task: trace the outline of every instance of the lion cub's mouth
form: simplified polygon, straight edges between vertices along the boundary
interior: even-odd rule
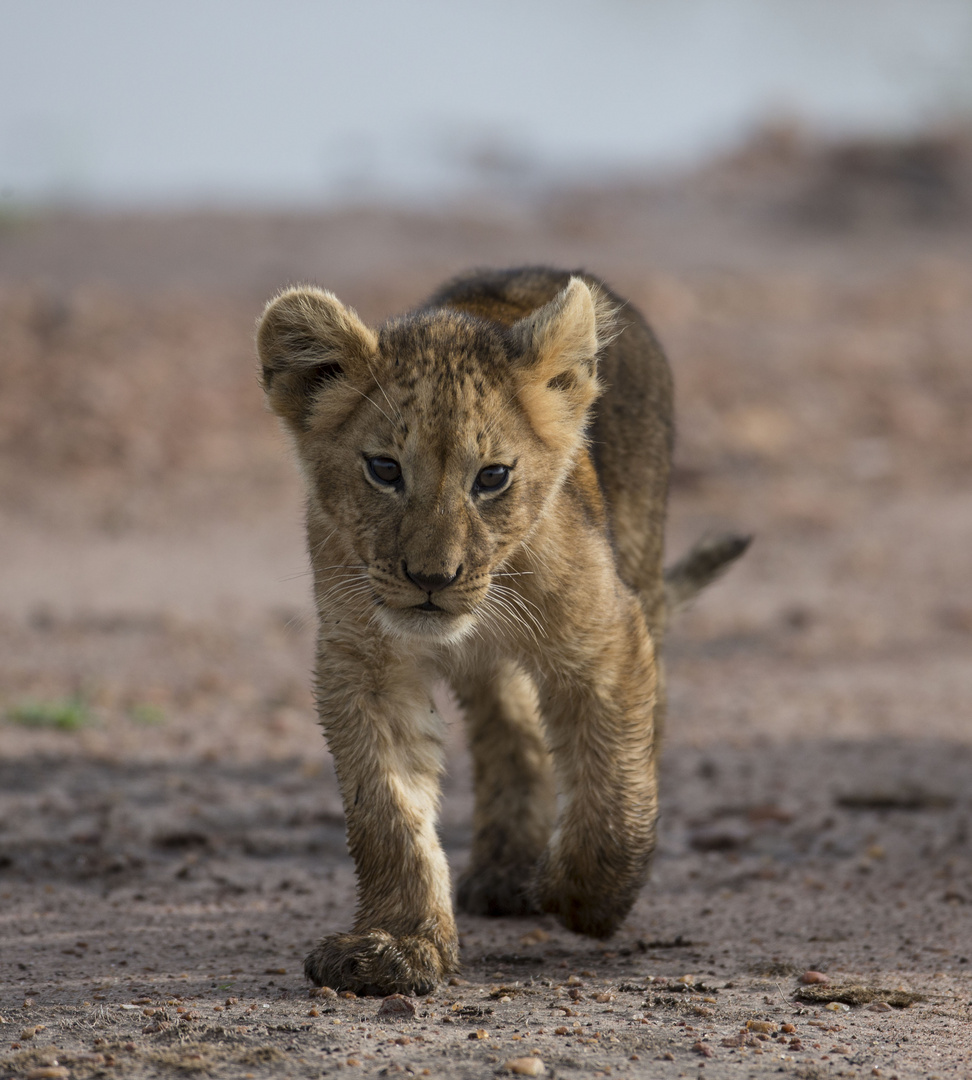
[[[411,639],[416,641],[437,642],[444,644],[457,643],[471,631],[477,621],[471,612],[452,612],[428,600],[422,603],[405,608],[396,608],[383,604],[378,607],[378,616],[381,623],[388,632],[401,639]]]

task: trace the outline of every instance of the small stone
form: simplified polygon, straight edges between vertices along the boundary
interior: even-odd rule
[[[829,979],[827,975],[821,972],[813,970],[808,970],[801,975],[799,981],[806,985],[816,984],[825,985],[829,983]]]
[[[352,991],[342,991],[339,996],[344,999],[348,999],[349,1000],[357,998],[357,994]]]
[[[569,1028],[565,1026],[559,1026],[554,1029],[554,1034],[560,1036],[565,1036],[569,1034]]]
[[[684,984],[693,984],[695,981],[694,975],[686,974],[677,979],[676,982]]]
[[[482,1040],[488,1037],[486,1030],[482,1029],[477,1029],[468,1033],[467,1038],[470,1040]]]
[[[795,1025],[788,1023],[783,1023],[780,1027],[780,1031],[785,1034],[790,1034],[795,1033],[796,1029]]]
[[[768,1021],[750,1020],[746,1022],[746,1027],[749,1031],[767,1034],[775,1032],[776,1028],[775,1024]]]
[[[28,1080],[67,1080],[70,1074],[67,1068],[60,1066],[52,1066],[48,1065],[35,1068],[28,1071],[26,1075]]]
[[[594,995],[594,1000],[599,1003],[609,1003],[615,1000],[613,993],[605,992]]]
[[[448,985],[453,987],[466,986],[470,985],[469,981],[457,976],[451,976],[448,981]]]
[[[377,1017],[386,1017],[399,1019],[413,1019],[416,1014],[415,1004],[402,994],[394,994],[384,998],[377,1012]]]
[[[892,1007],[886,1001],[876,1001],[867,1006],[868,1011],[878,1012],[881,1013],[890,1012]]]
[[[308,997],[325,999],[329,1000],[338,998],[337,992],[332,988],[328,986],[312,987],[308,993]],[[233,999],[233,1003],[236,1004],[236,999]],[[227,1004],[230,1003],[228,999]]]
[[[708,1045],[700,1040],[692,1045],[691,1050],[701,1055],[706,1058],[711,1058],[714,1053],[713,1049]]]
[[[536,928],[521,936],[520,941],[521,945],[526,946],[548,943],[551,934],[541,928]]]
[[[361,1064],[361,1063],[358,1059],[353,1057],[349,1057],[346,1062],[348,1066],[357,1066]]]
[[[581,987],[585,984],[578,976],[574,975],[570,975],[567,980],[566,985],[573,987]]]
[[[540,1058],[534,1057],[523,1057],[509,1060],[504,1064],[503,1068],[507,1071],[515,1074],[529,1076],[541,1076],[545,1074],[546,1070],[544,1064]]]
[[[835,1001],[832,1001],[827,1003],[824,1007],[827,1011],[838,1012],[845,1012],[850,1011],[850,1006],[844,1003]]]

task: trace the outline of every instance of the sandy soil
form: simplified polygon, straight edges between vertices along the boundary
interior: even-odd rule
[[[972,223],[967,146],[808,149],[778,135],[732,161],[678,182],[552,193],[511,206],[453,208],[437,214],[368,209],[316,215],[48,216],[0,225],[0,740],[0,1077],[413,1075],[486,1078],[520,1058],[540,1058],[547,1075],[569,1077],[958,1076],[972,1074],[972,724],[972,486]],[[668,645],[671,708],[664,762],[660,846],[651,881],[617,937],[601,945],[569,934],[550,921],[461,918],[464,974],[399,1016],[372,999],[309,995],[300,962],[316,936],[349,925],[354,892],[336,787],[308,694],[312,641],[296,478],[255,384],[251,329],[264,297],[288,280],[317,279],[374,319],[416,301],[445,275],[474,264],[584,264],[648,312],[673,358],[680,437],[669,534],[673,556],[707,529],[750,529],[757,538],[745,561],[677,622]],[[451,710],[442,835],[454,868],[466,859],[471,805],[460,721]],[[825,971],[829,983],[802,987],[806,970]],[[801,989],[841,1000],[799,1000]]]

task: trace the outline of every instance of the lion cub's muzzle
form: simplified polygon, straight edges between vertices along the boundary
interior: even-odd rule
[[[453,574],[446,573],[430,574],[415,570],[410,570],[407,564],[403,559],[402,570],[408,580],[412,582],[425,596],[425,600],[415,606],[420,610],[427,611],[439,611],[444,609],[434,601],[434,596],[454,584],[459,578],[463,570],[461,563]]]

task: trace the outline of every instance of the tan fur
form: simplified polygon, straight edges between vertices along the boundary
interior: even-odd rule
[[[626,915],[648,873],[657,813],[655,743],[664,710],[657,656],[666,621],[662,545],[671,442],[671,381],[665,358],[641,317],[593,278],[539,268],[472,275],[446,285],[425,307],[372,331],[330,293],[311,288],[287,290],[268,305],[257,336],[267,398],[292,434],[307,488],[307,527],[318,615],[317,696],[320,719],[335,760],[358,878],[358,908],[352,932],[327,936],[307,958],[305,971],[314,982],[365,993],[426,992],[459,963],[448,871],[436,834],[442,732],[429,693],[436,679],[448,678],[465,707],[474,761],[476,803],[472,860],[458,887],[459,904],[469,911],[498,915],[550,910],[576,932],[607,937]]]

